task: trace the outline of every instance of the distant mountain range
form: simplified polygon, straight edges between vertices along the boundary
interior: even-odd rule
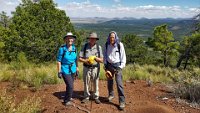
[[[70,18],[72,23],[100,23],[113,20],[193,20],[190,18],[175,18],[177,19],[171,18],[158,18],[152,19],[144,18],[145,17],[141,18],[138,19],[138,18],[129,17],[117,18],[118,17],[114,18],[99,17],[91,17],[81,18],[77,17],[73,17],[71,18]]]
[[[163,24],[167,24],[168,25],[168,29],[173,32],[173,37],[177,40],[182,40],[183,37],[187,35],[190,35],[192,31],[194,26],[195,20],[186,18],[181,18],[175,19],[171,18],[155,19],[151,19],[143,18],[139,19],[126,17],[122,18],[102,18],[97,17],[93,18],[71,18],[71,20],[77,30],[82,29],[90,31],[95,31],[100,35],[98,36],[106,38],[108,33],[113,30],[117,32],[118,33],[120,37],[122,37],[126,34],[135,34],[146,40],[148,37],[152,37],[153,35],[153,31],[155,27]]]

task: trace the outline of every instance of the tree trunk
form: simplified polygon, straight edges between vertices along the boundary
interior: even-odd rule
[[[187,48],[183,56],[182,54],[178,61],[176,67],[179,68],[183,60],[184,59],[185,59],[184,68],[185,70],[187,67],[190,55],[190,50],[191,52],[192,47],[188,47],[190,48]]]
[[[184,69],[186,69],[190,55],[190,53],[192,46],[186,50],[186,55],[185,53],[186,57],[186,61],[185,64]]]
[[[167,67],[167,54],[165,49],[164,54],[164,60],[163,58],[164,62],[164,66]]]
[[[185,57],[185,55],[181,55],[177,63],[176,67],[179,68],[181,64],[181,63]]]

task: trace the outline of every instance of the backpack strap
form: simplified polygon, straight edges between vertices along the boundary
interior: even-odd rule
[[[97,53],[98,51],[98,56],[100,59],[100,50],[99,45],[100,44],[96,43]],[[100,70],[100,64],[101,63],[97,62],[98,69],[97,70],[97,75],[99,78]]]
[[[98,51],[98,57],[100,57],[100,50],[99,45],[100,44],[96,43],[97,53]]]
[[[107,58],[107,54],[108,42],[105,43],[106,51],[104,58],[105,56],[106,58],[106,63],[108,64]]]
[[[64,45],[61,46],[64,51],[62,55],[61,62],[62,65],[63,59],[67,50],[63,48],[66,46]]]
[[[118,43],[117,44],[119,54],[120,64],[121,66],[121,55],[120,46],[120,42]]]
[[[88,45],[88,43],[85,43],[84,47],[83,48],[83,57],[86,58],[86,49]],[[85,63],[82,64],[85,65]]]
[[[83,57],[86,57],[86,49],[88,45],[88,43],[85,43],[83,50]]]

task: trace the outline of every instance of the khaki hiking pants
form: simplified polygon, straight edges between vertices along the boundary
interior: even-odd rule
[[[93,99],[98,99],[99,97],[99,85],[98,87],[99,82],[98,69],[97,67],[91,68],[85,67],[84,65],[83,69],[83,73],[84,87],[84,97],[88,99],[90,98],[88,97],[92,96]],[[90,91],[93,91],[93,93],[91,96]],[[92,87],[91,85],[92,82]]]

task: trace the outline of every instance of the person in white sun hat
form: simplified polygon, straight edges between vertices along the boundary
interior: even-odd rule
[[[77,37],[70,32],[68,32],[67,35],[65,35],[63,39],[64,39],[65,44],[60,47],[58,52],[57,61],[57,65],[58,77],[63,79],[66,85],[66,91],[64,100],[64,104],[67,106],[74,105],[71,102],[73,91],[74,78],[78,70],[77,53],[76,48],[74,44],[74,41],[76,38]]]

